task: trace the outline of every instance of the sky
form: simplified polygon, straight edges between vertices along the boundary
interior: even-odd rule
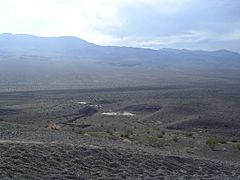
[[[193,49],[213,50],[226,49],[240,52],[240,0],[0,0],[0,33],[29,34],[40,36],[75,36],[93,43],[101,45],[110,45],[140,47],[159,49],[164,48]]]

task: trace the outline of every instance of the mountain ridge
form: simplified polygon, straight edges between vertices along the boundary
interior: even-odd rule
[[[71,39],[71,43],[74,43],[78,42],[78,45],[86,45],[90,46],[90,45],[94,46],[110,48],[122,48],[126,49],[127,48],[138,49],[147,50],[158,51],[179,52],[217,52],[234,53],[240,55],[240,53],[233,51],[225,49],[221,49],[212,51],[206,50],[198,50],[182,49],[168,48],[164,48],[156,49],[139,47],[123,46],[110,46],[112,45],[104,46],[91,43],[85,40],[75,36],[56,36],[46,37],[33,35],[27,34],[17,34],[7,33],[3,33],[1,34],[0,35],[0,45],[2,45],[3,38],[9,38],[6,40],[14,40],[12,39],[19,41],[21,37],[23,41],[27,40],[30,40],[28,39],[32,38],[32,42],[34,40],[43,40],[43,39],[51,41],[54,40],[61,42],[61,40],[63,40],[62,43],[66,43],[66,41],[70,41]],[[35,43],[39,43],[36,41],[35,41]],[[25,38],[25,40],[24,39],[22,38]]]
[[[167,65],[174,66],[193,65],[195,66],[200,64],[204,65],[232,65],[230,66],[240,65],[240,53],[230,51],[225,49],[214,51],[195,50],[163,48],[158,50],[145,48],[118,46],[103,46],[90,43],[77,37],[71,36],[49,37],[41,37],[33,35],[4,33],[5,34],[0,34],[0,60],[4,59],[6,56],[11,59],[42,59],[42,58],[52,60],[50,59],[60,60],[72,58],[81,62],[85,62],[89,61],[104,64],[109,64],[115,66],[121,66],[125,67],[130,66],[144,65],[163,66]],[[31,58],[22,58],[27,56]]]
[[[19,91],[32,90],[55,89],[67,89],[90,88],[140,86],[157,86],[160,84],[183,83],[190,83],[201,80],[204,84],[207,77],[213,81],[224,81],[230,77],[232,82],[236,82],[239,76],[240,62],[240,54],[225,50],[213,51],[197,51],[187,50],[165,49],[156,50],[140,48],[108,46],[101,46],[93,44],[75,37],[51,37],[53,38],[24,35],[0,34],[0,91]]]

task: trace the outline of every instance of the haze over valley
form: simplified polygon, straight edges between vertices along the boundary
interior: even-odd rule
[[[40,37],[29,35],[15,35],[6,33],[0,35],[0,77],[1,91],[16,91],[39,90],[100,88],[105,87],[151,86],[155,86],[193,83],[197,81],[200,83],[205,83],[206,79],[210,82],[223,82],[227,80],[230,83],[238,82],[240,62],[239,60],[240,54],[227,50],[209,51],[195,50],[161,49],[157,50],[140,48],[109,46],[102,46],[96,45],[75,37]]]

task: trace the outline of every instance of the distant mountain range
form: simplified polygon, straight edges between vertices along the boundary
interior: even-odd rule
[[[225,81],[234,83],[240,81],[240,54],[226,50],[215,51],[164,49],[155,50],[151,49],[126,47],[106,46],[101,46],[93,44],[79,38],[66,36],[60,37],[40,37],[29,35],[15,35],[6,33],[0,35],[0,91],[34,90],[45,89],[67,89],[105,87],[146,86],[145,85],[157,86],[165,84],[180,84],[193,83],[200,80],[202,83],[220,81]]]
[[[0,34],[0,55],[4,53],[6,54],[19,55],[35,56],[50,57],[57,57],[61,56],[68,57],[72,57],[81,60],[93,60],[101,62],[106,62],[115,65],[125,65],[154,64],[158,64],[187,63],[213,63],[240,64],[240,54],[226,50],[212,51],[191,50],[163,49],[155,50],[151,49],[139,48],[126,47],[106,46],[101,46],[93,44],[79,38],[75,37],[68,36],[56,37],[37,37],[37,36],[21,34],[15,35],[9,33]]]

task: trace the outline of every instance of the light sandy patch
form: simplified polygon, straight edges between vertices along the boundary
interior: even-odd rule
[[[128,112],[104,112],[100,114],[103,114],[101,115],[114,116],[135,116],[135,114]]]

